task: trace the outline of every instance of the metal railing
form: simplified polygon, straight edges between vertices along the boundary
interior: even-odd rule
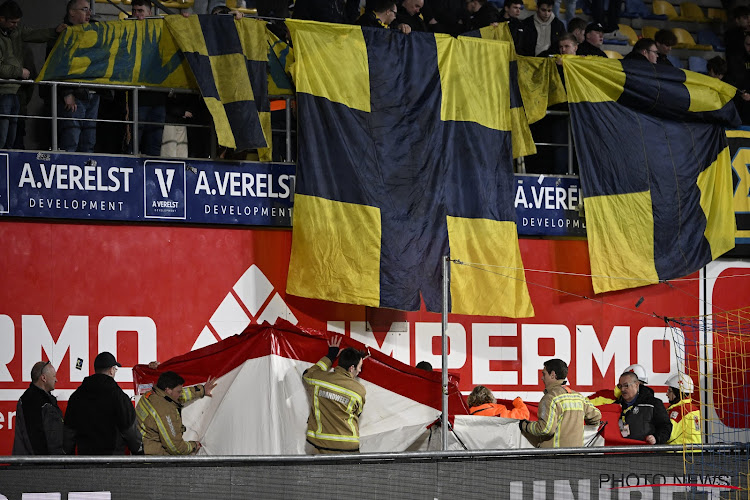
[[[200,128],[209,131],[210,143],[210,158],[217,158],[216,147],[217,145],[213,123],[210,119],[208,124],[166,122],[152,122],[139,120],[138,107],[140,93],[144,91],[151,92],[159,92],[171,94],[185,94],[200,95],[197,91],[189,89],[160,87],[150,87],[135,85],[123,85],[92,83],[53,81],[40,81],[1,79],[0,83],[26,86],[43,87],[50,87],[50,93],[49,108],[49,115],[17,114],[0,114],[0,118],[13,118],[37,121],[49,121],[51,134],[50,142],[52,151],[60,151],[58,133],[61,121],[70,121],[104,123],[116,123],[130,126],[132,131],[131,138],[132,153],[125,153],[121,151],[106,151],[106,153],[130,156],[139,156],[140,140],[139,127],[143,125],[176,125],[191,128]],[[131,102],[128,106],[132,115],[130,119],[117,120],[97,118],[93,119],[81,118],[71,118],[59,116],[58,105],[61,88],[72,88],[82,90],[106,90],[131,92]],[[285,125],[283,129],[272,129],[272,133],[283,133],[285,137],[284,143],[285,147],[282,161],[289,162],[293,161],[293,140],[292,136],[295,132],[292,126],[291,102],[295,97],[286,95],[284,96],[268,96],[273,100],[285,100]]]

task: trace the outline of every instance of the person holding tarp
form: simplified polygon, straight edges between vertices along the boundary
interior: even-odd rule
[[[566,384],[568,369],[567,363],[559,359],[550,359],[545,362],[542,371],[542,380],[545,386],[544,395],[539,404],[537,421],[520,420],[519,425],[522,432],[535,446],[545,448],[580,447],[584,445],[584,425],[598,425],[601,420],[601,413],[589,400],[579,393],[569,388]]]
[[[205,396],[211,397],[213,388],[217,385],[216,379],[209,377],[205,384],[186,388],[183,387],[185,380],[179,375],[171,370],[161,374],[153,390],[140,399],[136,407],[136,414],[139,428],[143,438],[143,450],[145,455],[185,455],[196,454],[201,447],[201,443],[197,441],[185,441],[182,436],[186,429],[182,423],[181,411],[187,405]]]
[[[474,388],[467,401],[470,408],[470,415],[487,416],[496,416],[505,418],[520,419],[527,419],[531,416],[528,408],[520,397],[516,397],[513,401],[513,410],[508,410],[504,404],[498,404],[494,394],[486,386],[479,385]]]
[[[303,377],[310,401],[310,414],[308,419],[307,442],[313,448],[307,451],[312,454],[359,453],[359,418],[364,408],[366,391],[357,378],[362,369],[363,360],[367,357],[366,353],[349,347],[339,352],[342,337],[338,336],[328,341],[329,350],[327,355],[303,373]],[[339,364],[331,371],[332,364],[339,356]]]

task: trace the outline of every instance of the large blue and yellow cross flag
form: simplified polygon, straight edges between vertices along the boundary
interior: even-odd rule
[[[646,285],[691,274],[734,247],[735,223],[732,205],[732,178],[730,161],[724,127],[738,124],[739,120],[731,99],[735,93],[734,88],[716,79],[680,69],[636,61],[573,57],[565,58],[564,69],[576,149],[579,161],[594,290],[598,293]]]
[[[264,22],[250,19],[235,20],[230,16],[191,16],[187,18],[177,15],[159,19],[116,21],[71,27],[62,34],[41,72],[38,80],[71,80],[89,82],[181,88],[199,88],[214,120],[219,145],[240,149],[263,148],[270,144],[270,109],[268,99],[268,44]]]
[[[513,202],[514,184],[510,135],[509,44],[423,33],[402,34],[397,31],[300,21],[289,21],[296,61],[292,71],[297,91],[299,118],[299,157],[292,246],[287,291],[295,295],[347,303],[414,311],[420,308],[420,292],[428,311],[442,311],[442,255],[471,265],[450,264],[450,310],[454,313],[516,317],[533,316],[520,255]]]

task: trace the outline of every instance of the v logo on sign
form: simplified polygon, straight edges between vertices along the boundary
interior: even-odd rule
[[[159,185],[161,192],[163,198],[168,198],[174,176],[175,170],[173,169],[166,169],[166,182],[164,176],[164,170],[156,168],[155,172],[158,179]]]

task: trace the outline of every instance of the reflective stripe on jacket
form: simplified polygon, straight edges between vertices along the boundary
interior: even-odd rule
[[[691,398],[686,398],[671,406],[667,410],[672,426],[671,434],[667,444],[673,445],[690,444],[701,444],[702,440],[700,410],[697,406],[693,404]]]
[[[358,419],[363,410],[365,402],[365,389],[348,371],[338,366],[329,372],[332,361],[326,356],[306,371],[303,376],[310,402],[310,414],[308,419],[307,440],[316,447],[330,450],[355,451],[359,449],[359,436]]]
[[[538,411],[538,420],[527,425],[527,433],[540,439],[538,446],[544,448],[573,447],[582,447],[584,443],[584,424],[591,425],[598,425],[601,419],[601,413],[587,398],[565,386],[561,380],[555,380],[545,390],[545,394],[539,404]]]
[[[194,441],[184,441],[182,436],[186,429],[182,424],[181,413],[182,408],[204,396],[204,387],[202,385],[184,388],[177,402],[169,398],[161,389],[154,387],[153,391],[141,397],[136,407],[136,413],[139,429],[143,437],[144,454],[149,455],[187,455],[195,452],[198,447],[198,443]]]

